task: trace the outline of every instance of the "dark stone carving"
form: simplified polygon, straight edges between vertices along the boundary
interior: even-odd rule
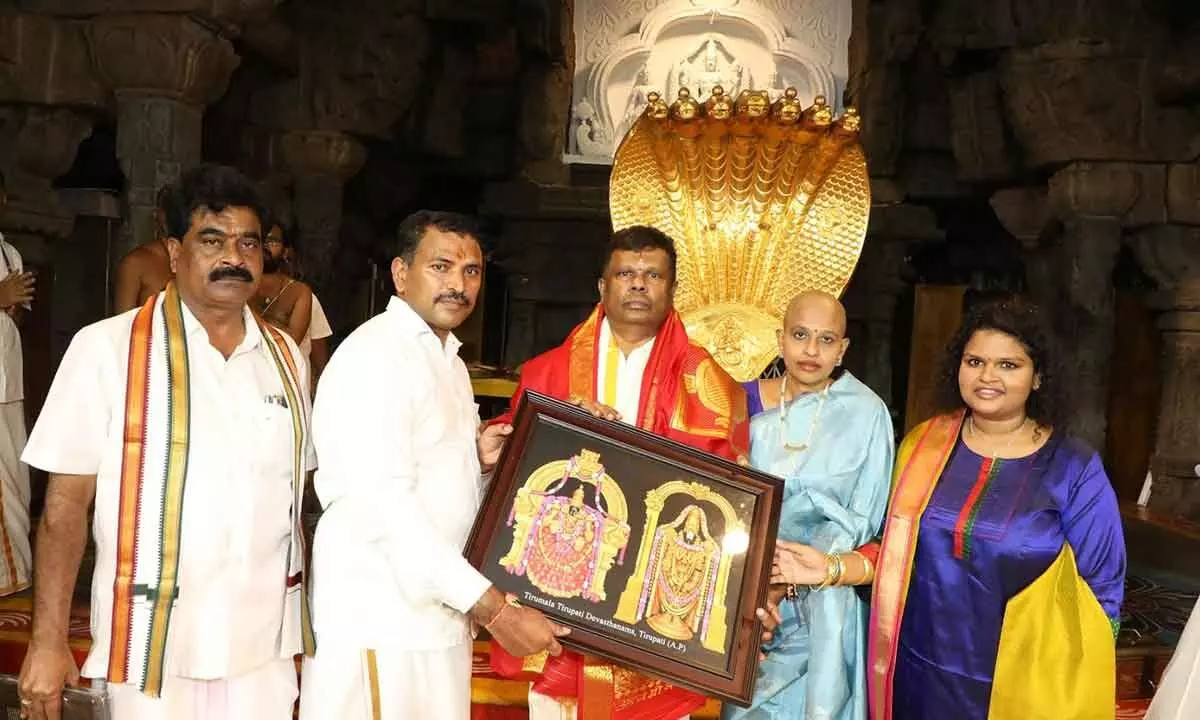
[[[293,7],[295,22],[302,30],[299,40],[300,76],[263,90],[255,99],[251,112],[258,124],[286,130],[320,129],[386,138],[390,137],[393,123],[411,106],[421,82],[430,43],[426,21],[419,13],[420,2],[386,2],[382,0],[361,0],[333,5],[315,0],[302,0]]]
[[[961,180],[970,182],[1007,180],[1016,174],[1013,149],[1009,145],[1003,105],[1000,96],[999,81],[995,72],[988,71],[969,74],[950,80],[950,115],[952,127],[950,137]]]

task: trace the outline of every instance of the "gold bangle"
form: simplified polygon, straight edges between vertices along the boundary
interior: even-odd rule
[[[844,572],[844,566],[841,561],[839,553],[826,553],[827,569],[828,576],[827,581],[827,585],[832,586],[836,586],[839,582]]]
[[[825,579],[820,585],[814,586],[810,586],[810,590],[814,591],[821,590],[836,584],[840,575],[838,558],[833,554],[825,553],[826,567],[827,574]]]
[[[857,584],[862,585],[870,584],[874,578],[874,567],[870,560],[862,553],[854,549],[851,553],[857,556],[861,561],[863,565],[863,574],[860,580]]]

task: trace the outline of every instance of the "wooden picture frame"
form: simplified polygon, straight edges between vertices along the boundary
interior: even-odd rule
[[[580,652],[611,658],[615,663],[738,705],[748,706],[753,696],[762,629],[754,611],[764,605],[780,514],[783,480],[621,423],[607,421],[566,403],[527,390],[516,413],[514,425],[467,544],[466,558],[499,588],[572,630],[562,643]]]

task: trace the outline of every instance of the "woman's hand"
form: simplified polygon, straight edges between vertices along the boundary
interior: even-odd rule
[[[825,553],[803,544],[777,540],[770,584],[820,585],[828,579],[828,566]]]

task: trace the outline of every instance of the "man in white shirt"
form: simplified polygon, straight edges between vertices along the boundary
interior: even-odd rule
[[[490,471],[512,426],[496,425],[481,433],[466,366],[457,355],[460,343],[451,332],[471,314],[482,282],[483,259],[474,222],[462,215],[421,211],[403,221],[391,272],[396,291],[386,310],[354,331],[337,349],[322,378],[314,408],[314,441],[322,463],[314,483],[324,511],[317,529],[313,554],[313,615],[318,651],[304,666],[300,715],[303,720],[465,720],[470,716],[471,624],[487,628],[494,638],[515,655],[562,651],[555,638],[567,633],[535,610],[513,604],[463,558],[462,551],[484,491],[480,473]]]
[[[0,235],[0,358],[0,596],[9,595],[29,587],[31,564],[29,501],[30,487],[28,468],[19,460],[26,441],[26,429],[24,413],[23,358],[18,322],[30,307],[34,292],[34,276],[24,271],[22,259],[18,251]],[[0,211],[7,203],[5,179],[0,173]]]
[[[308,438],[307,369],[295,343],[282,332],[258,322],[247,306],[262,273],[262,204],[254,185],[232,168],[204,164],[184,174],[167,199],[168,244],[174,280],[146,306],[83,328],[68,347],[25,452],[25,461],[52,474],[37,539],[33,631],[19,685],[25,717],[58,719],[63,685],[79,678],[66,638],[72,590],[85,544],[89,505],[93,499],[96,563],[91,600],[92,648],[81,672],[88,678],[106,678],[113,720],[287,720],[297,695],[294,660],[303,636],[302,560],[297,514],[304,473],[315,464]]]

